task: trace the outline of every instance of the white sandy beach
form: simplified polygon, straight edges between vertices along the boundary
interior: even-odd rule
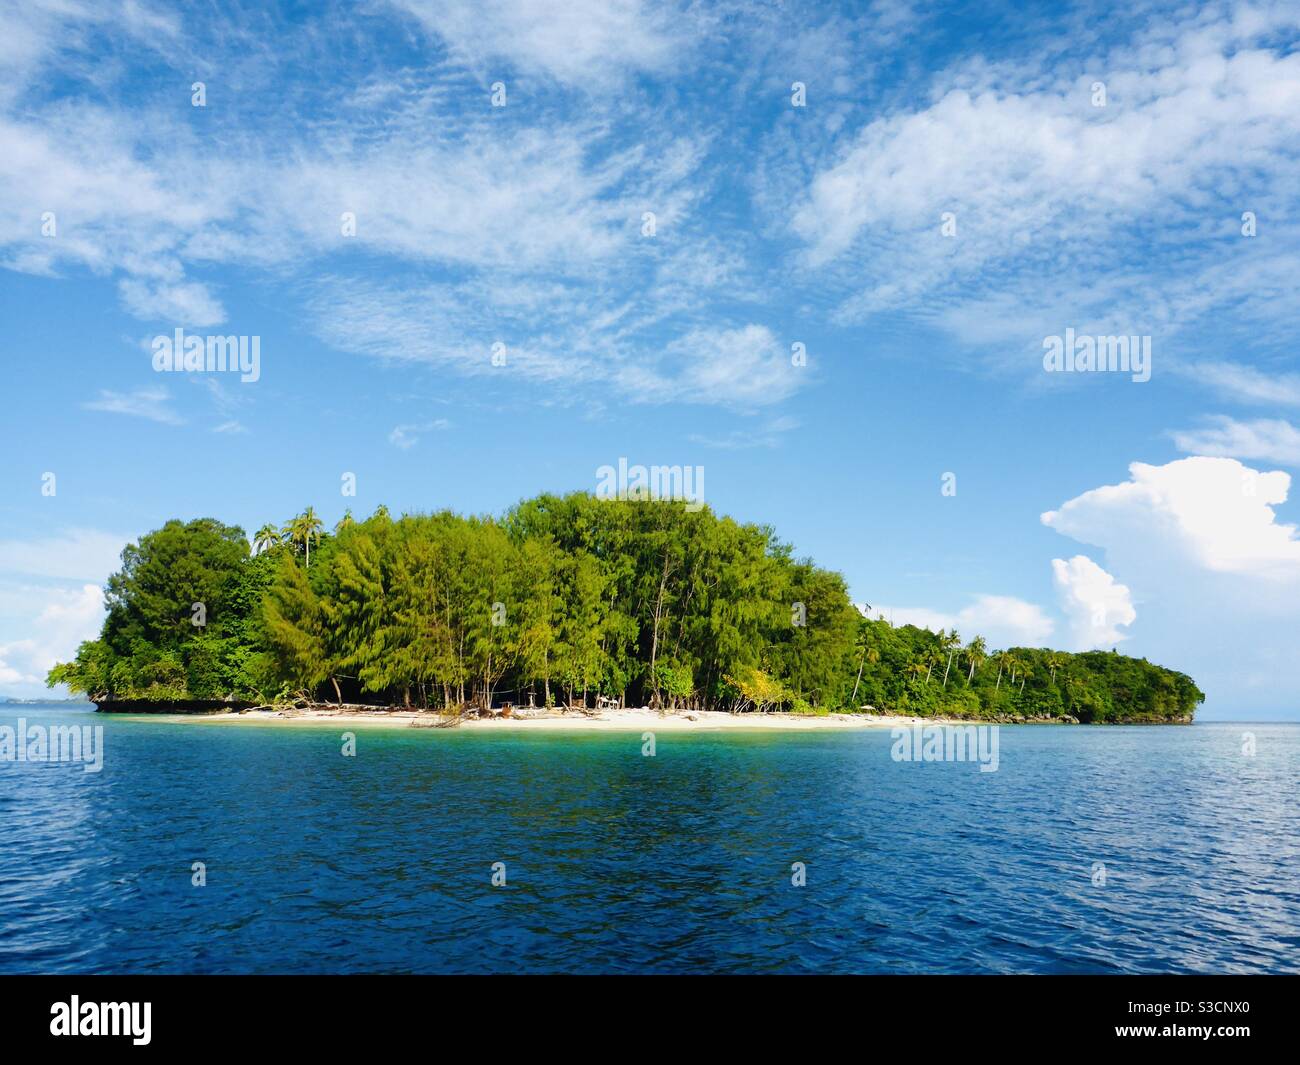
[[[576,711],[539,711],[530,716],[463,719],[453,727],[457,729],[496,731],[693,731],[748,730],[781,731],[804,730],[835,730],[940,724],[936,719],[866,714],[799,715],[780,713],[757,713],[735,714],[713,711],[683,711],[663,713],[649,708],[607,709],[590,716]],[[435,712],[314,708],[283,711],[263,710],[210,714],[137,715],[143,719],[202,724],[255,724],[301,726],[435,727],[441,718]]]

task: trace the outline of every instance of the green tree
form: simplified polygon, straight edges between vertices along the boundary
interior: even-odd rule
[[[290,520],[281,531],[283,538],[292,545],[299,548],[304,552],[306,565],[310,567],[311,544],[319,542],[324,525],[316,515],[313,508],[308,506],[303,513]]]
[[[272,524],[268,523],[260,527],[255,535],[253,543],[253,551],[260,554],[280,545],[281,541],[281,535],[279,529]]]

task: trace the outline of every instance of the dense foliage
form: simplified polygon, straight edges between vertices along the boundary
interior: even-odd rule
[[[578,494],[529,499],[499,519],[462,517],[449,512],[392,518],[384,508],[360,523],[346,515],[330,536],[310,509],[280,529],[264,525],[250,547],[241,529],[210,520],[172,521],[127,547],[106,592],[108,613],[100,639],[82,644],[74,662],[55,666],[48,678],[96,699],[222,699],[264,702],[302,691],[316,698],[432,706],[498,703],[592,703],[598,697],[652,706],[825,713],[867,705],[888,712],[1002,719],[1072,719],[1089,722],[1186,720],[1203,697],[1187,676],[1135,659],[1104,651],[1075,654],[1020,648],[991,653],[978,638],[964,647],[957,636],[867,619],[851,603],[842,577],[795,558],[771,531],[670,502],[606,501]]]

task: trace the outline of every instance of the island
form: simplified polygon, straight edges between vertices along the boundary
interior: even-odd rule
[[[500,517],[437,512],[394,517],[382,506],[363,521],[346,514],[330,533],[310,507],[283,525],[265,524],[249,542],[243,529],[209,518],[170,521],[127,546],[105,592],[107,615],[99,639],[82,643],[74,660],[51,668],[47,682],[87,696],[102,711],[212,714],[386,712],[448,725],[469,720],[598,715],[634,709],[687,720],[744,715],[744,720],[838,718],[1121,724],[1189,723],[1204,696],[1188,675],[1103,649],[1076,653],[1024,647],[989,649],[982,638],[889,623],[854,605],[842,576],[796,556],[771,528],[715,515],[710,508],[669,500],[607,499],[576,493],[526,499]]]

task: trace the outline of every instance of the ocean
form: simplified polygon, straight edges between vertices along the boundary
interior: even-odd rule
[[[344,727],[189,723],[105,716],[69,705],[0,706],[0,726],[102,725],[102,769],[72,763],[0,761],[0,973],[560,972],[565,973],[1215,973],[1300,972],[1300,724],[1201,724],[1188,727],[1002,726],[995,773],[972,762],[895,761],[890,731],[658,733],[654,757],[644,756],[641,733],[553,733],[356,727],[355,756],[342,755]]]

